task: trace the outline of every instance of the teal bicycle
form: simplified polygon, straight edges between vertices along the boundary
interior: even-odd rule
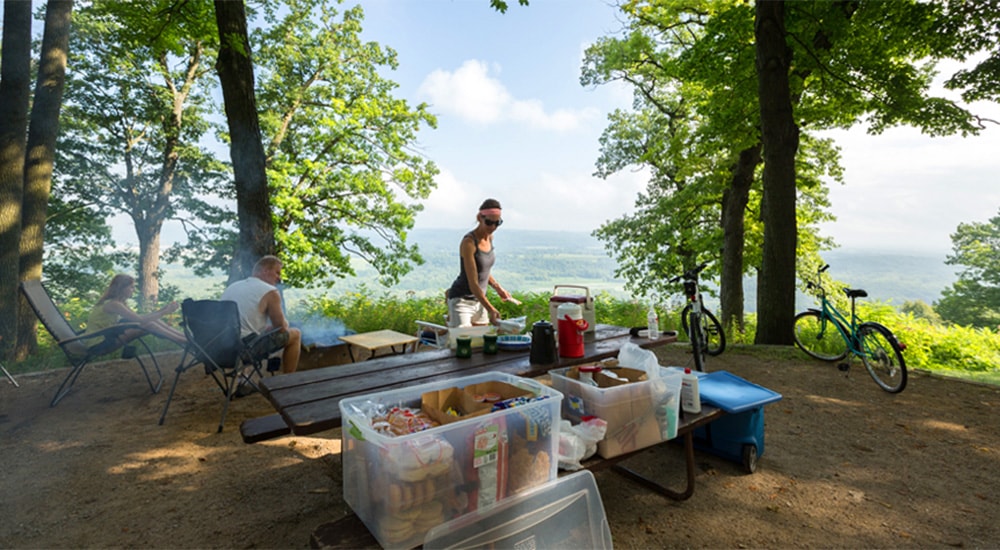
[[[878,386],[890,393],[899,393],[905,389],[907,382],[907,371],[902,353],[905,347],[888,328],[878,322],[864,322],[856,314],[855,299],[867,297],[867,291],[860,289],[843,289],[851,301],[851,310],[849,318],[838,310],[827,298],[827,294],[821,283],[821,276],[830,266],[826,265],[818,269],[816,282],[807,282],[807,289],[816,290],[822,308],[810,308],[796,315],[794,322],[794,339],[797,346],[807,354],[817,359],[831,362],[842,360],[849,355],[860,357],[867,370]],[[841,363],[840,369],[846,371],[850,368],[849,363]]]

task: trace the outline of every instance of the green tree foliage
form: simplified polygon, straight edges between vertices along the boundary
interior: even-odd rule
[[[916,319],[923,319],[934,325],[940,325],[943,320],[940,316],[934,309],[932,305],[928,304],[922,300],[906,300],[899,309],[900,313],[911,316]]]
[[[1000,213],[986,222],[973,222],[960,224],[952,236],[953,252],[946,259],[946,264],[963,266],[958,279],[953,285],[942,292],[943,296],[934,309],[946,320],[956,324],[995,328],[1000,325]]]
[[[58,150],[58,194],[68,202],[77,201],[92,206],[101,218],[123,213],[131,219],[139,242],[139,307],[157,302],[159,291],[160,230],[167,219],[183,219],[190,223],[194,215],[213,210],[203,197],[222,187],[225,166],[197,144],[211,129],[208,122],[213,25],[197,10],[198,3],[185,5],[189,12],[177,8],[166,22],[148,17],[148,9],[156,13],[166,12],[168,5],[144,4],[140,10],[137,5],[103,1],[90,4],[76,15],[73,30],[72,68],[68,80],[63,130]]]
[[[413,107],[391,95],[398,85],[381,75],[398,67],[394,50],[360,38],[364,10],[358,5],[340,14],[324,0],[289,0],[287,14],[267,11],[268,25],[252,35],[257,46],[258,94],[279,253],[286,259],[283,275],[293,285],[308,286],[318,281],[317,274],[335,277],[354,273],[350,261],[353,254],[375,266],[384,282],[394,282],[422,260],[415,246],[405,240],[421,207],[418,202],[430,196],[437,168],[413,150],[421,126],[436,127],[436,120],[424,103]]]
[[[714,257],[723,249],[723,264],[738,262],[727,255],[736,247],[718,238],[742,226],[748,255],[739,268],[785,272],[770,289],[761,289],[766,273],[758,276],[758,309],[768,342],[778,342],[780,335],[791,334],[790,272],[819,262],[809,253],[832,244],[815,233],[816,224],[827,219],[825,180],[840,178],[838,153],[832,144],[809,139],[810,131],[848,127],[863,121],[874,134],[901,123],[917,126],[930,135],[971,134],[980,129],[972,115],[955,102],[929,94],[936,61],[976,50],[959,36],[931,32],[956,21],[940,4],[917,2],[787,2],[772,27],[782,33],[775,51],[788,50],[789,58],[781,64],[788,77],[788,106],[771,105],[764,113],[791,113],[798,139],[774,142],[770,149],[789,147],[794,154],[795,198],[789,209],[790,193],[781,194],[784,209],[761,208],[760,196],[767,184],[755,168],[753,186],[741,197],[740,159],[762,143],[763,122],[758,105],[758,72],[755,67],[754,8],[746,4],[707,0],[681,3],[664,0],[632,0],[621,5],[627,29],[618,37],[603,37],[588,52],[581,81],[587,85],[622,79],[635,87],[637,98],[632,119],[616,112],[605,135],[599,173],[631,164],[652,167],[650,187],[637,202],[637,213],[605,226],[598,233],[623,260],[621,274],[636,286],[650,269],[641,263],[657,250],[667,250],[675,264],[685,262],[693,242],[700,246],[693,254]],[[731,199],[753,214],[736,226],[715,214],[722,227],[702,228],[699,242],[674,229],[685,221],[698,228],[691,213],[724,204]],[[767,246],[760,237],[766,227],[781,228],[777,235],[797,236],[794,246],[798,262],[786,258],[767,266],[758,251]],[[651,107],[668,123],[646,124]],[[678,192],[677,181],[685,182],[684,196]],[[782,181],[790,181],[787,161]],[[780,323],[762,322],[774,316]]]

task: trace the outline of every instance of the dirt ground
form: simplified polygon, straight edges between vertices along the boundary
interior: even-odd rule
[[[596,476],[617,548],[862,548],[945,547],[987,548],[1000,546],[1000,390],[913,373],[907,390],[895,396],[880,391],[858,364],[847,377],[833,366],[804,359],[772,360],[746,350],[729,350],[708,362],[708,370],[726,370],[781,393],[783,400],[765,407],[766,445],[756,474],[744,474],[740,465],[699,451],[695,494],[684,503],[665,499],[609,470]],[[177,359],[164,358],[165,389],[152,396],[134,363],[114,361],[86,369],[72,393],[53,409],[47,405],[66,370],[19,376],[20,389],[0,378],[0,492],[0,548],[308,548],[310,534],[318,525],[350,513],[342,498],[339,430],[316,437],[287,437],[255,445],[242,444],[238,429],[241,420],[273,412],[263,397],[255,395],[232,402],[224,433],[215,433],[222,402],[214,385],[196,369],[183,375],[165,425],[157,425]],[[681,447],[661,445],[631,460],[629,466],[667,480],[682,480]],[[689,359],[682,346],[660,350],[663,365],[684,365]]]

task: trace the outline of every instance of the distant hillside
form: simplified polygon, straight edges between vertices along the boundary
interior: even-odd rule
[[[602,243],[588,234],[579,232],[531,231],[504,228],[496,236],[497,263],[494,272],[498,280],[511,291],[549,292],[557,284],[576,284],[588,286],[593,293],[605,291],[624,298],[623,281],[614,277],[615,263],[605,252]],[[898,306],[908,300],[922,300],[930,304],[939,299],[941,291],[956,280],[955,267],[944,265],[944,255],[931,254],[838,250],[823,254],[830,267],[831,276],[855,288],[865,288],[873,300],[888,301]],[[355,290],[362,284],[377,292],[410,293],[419,296],[437,296],[451,284],[459,269],[458,244],[463,232],[459,230],[413,230],[411,240],[418,244],[426,262],[404,278],[393,288],[382,287],[375,283],[376,273],[369,265],[360,262],[356,263],[357,277],[332,282],[322,289],[308,291],[289,289],[285,294],[291,303],[308,294],[338,293]],[[166,266],[164,280],[183,289],[192,297],[205,297],[221,292],[223,277],[199,279],[177,266]],[[756,311],[756,297],[754,281],[748,278],[745,284],[747,312]],[[811,297],[800,298],[801,308],[812,303]]]

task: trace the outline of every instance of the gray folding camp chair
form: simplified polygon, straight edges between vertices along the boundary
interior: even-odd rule
[[[163,424],[176,389],[180,374],[198,365],[204,365],[206,374],[210,374],[222,392],[224,401],[218,432],[222,432],[230,401],[243,386],[259,390],[254,379],[263,376],[262,368],[269,352],[259,348],[268,332],[246,340],[241,337],[240,321],[237,304],[232,301],[204,300],[193,300],[189,298],[183,301],[181,307],[184,331],[188,342],[176,370],[176,374],[159,422]]]
[[[120,341],[121,334],[128,329],[142,327],[137,323],[123,323],[98,331],[79,334],[70,326],[65,317],[58,309],[40,280],[30,280],[20,283],[20,289],[39,319],[70,361],[72,368],[56,392],[50,404],[53,408],[71,389],[82,371],[93,359],[122,349],[122,358],[134,358],[138,363],[152,392],[157,393],[162,385],[163,377],[155,356],[141,337],[128,342],[128,346]],[[140,344],[150,359],[158,380],[154,382],[146,365],[136,352],[132,342]]]

